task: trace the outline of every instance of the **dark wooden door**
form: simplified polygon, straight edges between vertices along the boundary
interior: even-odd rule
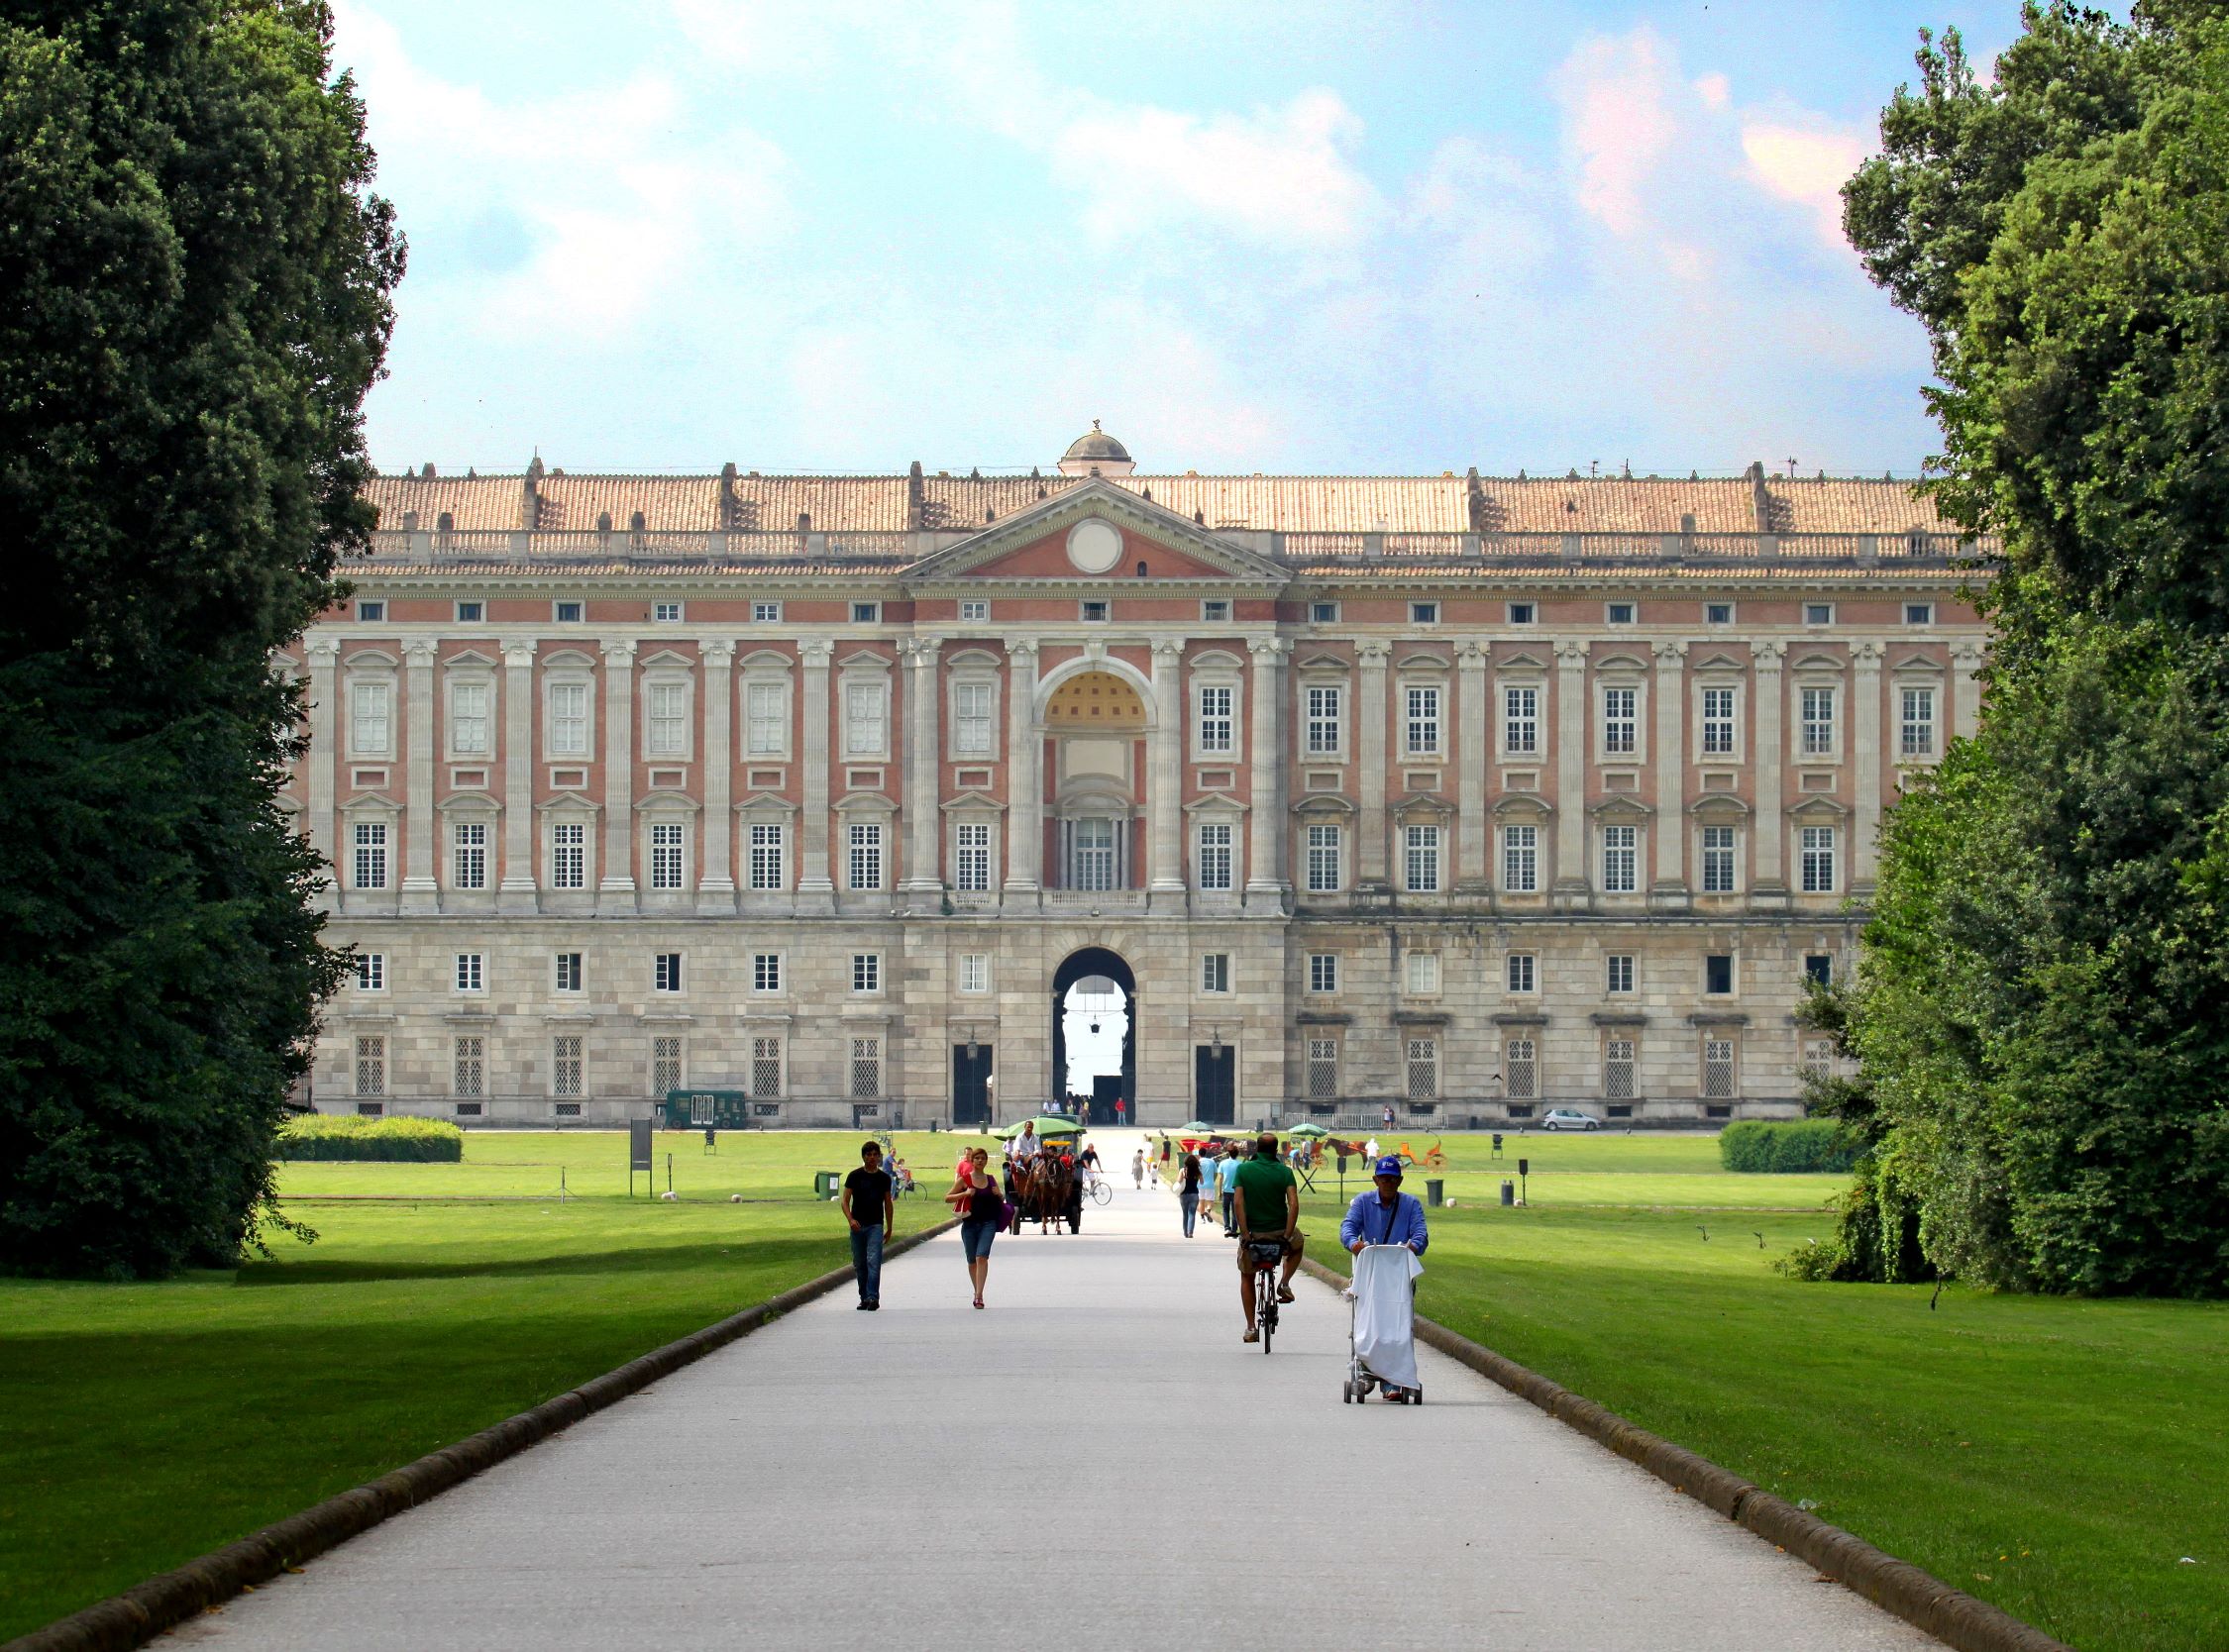
[[[990,1081],[993,1069],[993,1047],[985,1044],[975,1046],[961,1045],[953,1046],[952,1124],[956,1128],[993,1123]]]
[[[1232,1047],[1197,1046],[1195,1084],[1198,1120],[1213,1125],[1226,1125],[1235,1122],[1235,1053]]]

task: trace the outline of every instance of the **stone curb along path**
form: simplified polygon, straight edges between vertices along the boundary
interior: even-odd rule
[[[254,1587],[418,1505],[853,1280],[855,1271],[848,1265],[724,1318],[499,1423],[93,1605],[5,1644],[0,1652],[127,1652]],[[886,1248],[886,1259],[900,1255],[958,1226],[956,1216],[894,1240]]]
[[[1414,1321],[1418,1338],[1648,1472],[1674,1489],[1815,1567],[1818,1572],[1961,1652],[2074,1652],[2065,1643],[1790,1503],[1698,1455],[1638,1427],[1609,1409],[1420,1314]],[[1301,1265],[1312,1277],[1342,1291],[1349,1278],[1310,1258]]]

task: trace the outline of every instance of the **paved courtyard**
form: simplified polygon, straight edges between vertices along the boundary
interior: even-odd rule
[[[827,1297],[168,1638],[230,1649],[348,1649],[962,1645],[975,1648],[1489,1648],[1581,1652],[1905,1652],[1936,1644],[1454,1363],[1423,1349],[1424,1406],[1342,1405],[1347,1310],[1333,1291],[1303,1279],[1270,1358],[1242,1344],[1230,1248],[1217,1236],[1184,1241],[1169,1193],[1128,1187],[1130,1140],[1107,1131],[1099,1142],[1122,1174],[1113,1205],[1088,1209],[1083,1236],[1002,1236],[994,1251],[988,1311],[972,1311],[957,1236],[946,1236],[890,1265],[881,1314],[855,1313],[849,1290]],[[906,1208],[902,1228],[933,1220],[934,1200]]]

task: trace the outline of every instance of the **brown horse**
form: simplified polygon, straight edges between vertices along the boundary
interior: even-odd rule
[[[1033,1220],[1040,1224],[1040,1232],[1049,1233],[1062,1219],[1070,1220],[1073,1229],[1077,1225],[1072,1194],[1076,1185],[1073,1169],[1048,1152],[1018,1166],[1014,1178],[1014,1200],[1017,1210],[1016,1223]]]

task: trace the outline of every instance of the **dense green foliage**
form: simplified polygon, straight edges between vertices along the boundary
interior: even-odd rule
[[[1824,1118],[1781,1122],[1751,1120],[1730,1123],[1719,1137],[1720,1159],[1726,1171],[1748,1174],[1845,1173],[1851,1170],[1862,1148],[1836,1121]]]
[[[402,250],[385,205],[366,193],[372,162],[354,89],[330,76],[328,14],[305,0],[0,0],[0,515],[17,527],[0,570],[0,1267],[122,1277],[233,1260],[269,1216],[269,1145],[339,960],[321,948],[310,898],[319,870],[278,804],[278,780],[299,720],[296,693],[270,660],[333,595],[336,561],[368,533],[359,410],[383,357]]]
[[[1878,280],[1929,328],[1941,382],[1929,395],[1947,446],[1934,488],[1947,511],[2004,546],[1985,603],[1997,627],[1983,727],[1891,811],[1859,981],[1830,1013],[1863,1080],[1815,1099],[1876,1149],[1867,1197],[1853,1201],[1845,1264],[1895,1279],[1907,1231],[1927,1263],[1981,1285],[2059,1291],[2219,1293],[2229,1287],[2229,21],[2219,0],[2152,0],[2126,23],[2062,5],[2034,9],[1987,85],[1975,78],[1954,36],[1921,52],[1921,89],[1900,91],[1882,117],[1883,150],[1847,186],[1847,228]]]
[[[465,1135],[460,1127],[448,1121],[402,1116],[382,1118],[310,1114],[288,1118],[278,1131],[271,1151],[277,1161],[461,1163]]]

